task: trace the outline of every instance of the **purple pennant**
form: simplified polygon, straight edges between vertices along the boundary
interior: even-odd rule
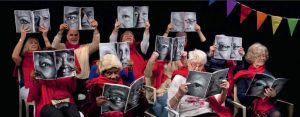
[[[227,15],[228,17],[230,13],[231,13],[237,2],[234,0],[227,0]]]

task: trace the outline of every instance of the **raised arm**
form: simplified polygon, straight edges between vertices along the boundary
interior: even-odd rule
[[[40,32],[41,30],[42,34],[45,44],[46,48],[50,48],[51,46],[50,42],[48,38],[48,34],[47,36],[49,29],[48,31],[48,27],[43,26],[42,25],[39,29]]]
[[[141,46],[141,52],[144,54],[146,54],[149,47],[149,43],[150,33],[149,34],[150,24],[148,20],[146,23],[145,21],[145,28],[143,36],[143,40],[142,40],[141,44],[140,48]]]
[[[167,27],[167,29],[163,35],[164,37],[168,37],[169,32],[173,29],[173,24],[171,23],[169,23]]]
[[[118,32],[121,25],[121,24],[116,18],[116,20],[113,31],[112,32],[109,38],[110,42],[117,42]]]
[[[149,86],[153,86],[152,80],[153,82],[152,78],[153,77],[152,75],[153,69],[155,62],[156,58],[157,59],[159,55],[157,52],[153,52],[151,56],[148,61],[148,62],[144,71],[144,75],[146,79],[146,85]]]
[[[51,47],[52,45],[52,48],[60,49],[64,49],[62,46],[61,40],[62,36],[63,33],[65,29],[68,29],[68,25],[66,23],[62,23],[64,24],[61,24],[59,28],[59,32],[57,34],[54,38]]]
[[[21,35],[19,40],[13,51],[12,56],[12,58],[16,65],[20,65],[20,64],[22,60],[21,56],[20,55],[21,50],[26,37],[27,32],[31,30],[30,29],[28,26],[24,25],[22,25],[21,28]]]
[[[98,50],[99,48],[100,39],[100,35],[99,31],[97,27],[98,26],[98,22],[96,20],[92,20],[91,22],[91,26],[95,28],[94,30],[92,43],[90,45],[89,50],[89,54],[91,54]]]
[[[201,29],[200,25],[196,24],[195,27],[195,29],[198,34],[200,38],[200,40],[201,42],[205,42],[206,40],[206,38],[202,32]]]

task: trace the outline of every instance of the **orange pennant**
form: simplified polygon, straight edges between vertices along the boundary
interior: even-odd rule
[[[240,24],[247,18],[252,11],[252,9],[246,6],[241,4],[241,9],[240,20]]]
[[[259,11],[256,11],[257,15],[257,31],[261,26],[263,22],[264,22],[267,17],[267,14],[264,13]]]

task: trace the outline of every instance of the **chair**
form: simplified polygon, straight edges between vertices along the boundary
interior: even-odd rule
[[[34,102],[27,102],[27,100],[28,90],[23,87],[22,89],[19,84],[18,88],[19,86],[19,117],[23,117],[23,112],[22,114],[23,110],[22,112],[23,108],[22,107],[22,103],[24,100],[25,108],[25,113],[26,117],[29,117],[29,111],[30,113],[29,108],[29,106],[33,106],[33,117],[35,117],[35,107]],[[21,74],[19,70],[18,71],[18,82],[20,82],[21,76]],[[25,94],[21,94],[21,92],[26,92]]]
[[[165,108],[168,112],[168,117],[179,117],[179,113],[176,111],[166,106]]]
[[[283,104],[286,106],[287,106],[287,115],[281,115],[284,116],[289,117],[293,117],[294,109],[294,104],[291,103],[280,99],[278,99],[277,98],[276,103]],[[234,102],[240,103],[239,99],[238,101],[237,90],[237,86],[238,85],[234,84]],[[240,106],[243,106],[243,117],[246,117],[246,107],[242,105]],[[234,114],[235,115],[237,114],[237,110],[235,107]]]
[[[238,105],[236,105],[242,109],[242,113],[243,117],[246,117],[246,107],[244,105],[240,104],[240,101],[238,100],[237,91],[237,86],[238,85],[234,84],[234,97],[232,98],[234,98],[233,102],[235,102],[232,104],[238,103]],[[238,112],[238,108],[234,108],[234,115],[235,117]]]

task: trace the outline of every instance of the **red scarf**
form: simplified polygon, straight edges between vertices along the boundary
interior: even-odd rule
[[[232,91],[231,95],[233,92],[233,88],[235,80],[236,81],[240,78],[248,78],[252,79],[256,73],[261,73],[265,72],[265,66],[264,66],[257,68],[256,68],[252,65],[250,66],[249,66],[248,70],[243,70],[239,71],[235,76],[234,75],[233,82],[229,82],[231,83],[230,86],[229,91]],[[265,113],[265,114],[274,107],[273,106],[273,105],[269,99],[269,97],[265,97],[267,98],[262,99],[264,98],[255,98],[253,102],[254,106],[253,104],[253,109],[255,113]]]
[[[90,89],[92,85],[96,84],[100,87],[103,88],[103,87],[105,83],[118,84],[123,84],[122,78],[118,78],[117,82],[116,80],[113,80],[107,78],[107,77],[102,74],[100,74],[100,76],[91,80],[87,80],[86,83],[86,88],[89,89]]]
[[[188,70],[189,72],[188,67],[184,66],[180,68],[179,69],[174,71],[171,78],[172,81],[175,76],[176,75],[180,75],[184,77],[185,79],[188,75]]]
[[[141,44],[139,43],[133,43],[135,44],[131,44],[130,47],[130,56],[131,60],[134,62],[133,68],[134,74],[134,78],[135,80],[141,77],[142,76],[144,76],[144,70],[146,66],[146,62],[143,57],[144,56],[140,55],[136,48],[138,44]]]
[[[33,53],[31,52],[26,52],[24,55],[22,62],[22,67],[24,82],[26,88],[29,88],[33,86],[33,80],[30,76],[31,72],[35,71],[34,70],[33,55]]]
[[[78,44],[72,44],[68,41],[66,41],[65,45],[67,49],[73,49],[71,48],[76,49],[80,47],[80,45]]]
[[[154,65],[153,68],[152,72],[153,76],[153,86],[158,89],[161,85],[167,78],[167,77],[164,73],[164,65],[168,63],[169,62],[165,61],[156,60]]]

